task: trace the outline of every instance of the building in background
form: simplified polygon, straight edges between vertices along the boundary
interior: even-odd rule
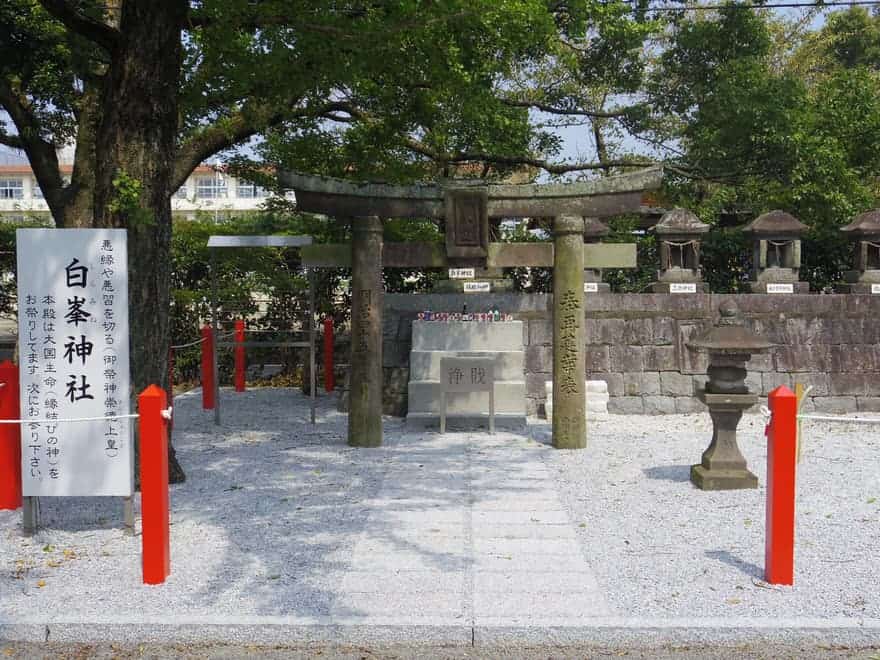
[[[255,212],[261,209],[268,193],[261,187],[225,173],[221,166],[201,165],[190,175],[185,184],[172,197],[172,214],[175,219],[193,220],[198,218],[218,221]],[[30,220],[50,220],[50,211],[28,163],[0,163],[0,221],[13,222],[24,222]],[[72,165],[62,163],[60,167],[63,176],[68,182],[72,171]]]

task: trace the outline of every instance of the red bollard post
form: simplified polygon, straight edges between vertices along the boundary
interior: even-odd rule
[[[214,369],[213,370],[214,356],[214,342],[212,329],[208,326],[204,326],[201,330],[202,343],[201,344],[201,376],[203,409],[208,410],[214,410],[215,404]]]
[[[332,318],[325,318],[323,322],[324,330],[323,338],[324,344],[324,383],[326,392],[331,392],[335,389],[334,366],[334,339],[333,334],[334,330],[334,326]]]
[[[16,510],[22,506],[21,443],[21,433],[19,424],[0,424],[0,509]],[[0,420],[20,420],[19,378],[17,366],[8,360],[0,363]]]
[[[143,583],[148,584],[162,584],[170,573],[169,485],[167,420],[161,414],[167,407],[166,391],[153,384],[141,393],[138,399],[140,442],[140,470],[143,532],[142,537]]]
[[[792,585],[794,581],[794,546],[795,524],[797,429],[797,396],[785,386],[780,386],[769,393],[768,400],[772,416],[766,432],[768,439],[766,519],[765,562],[765,580],[772,584]]]
[[[234,327],[234,340],[236,344],[234,351],[234,383],[236,392],[245,392],[245,348],[243,344],[245,340],[245,325],[244,320],[236,320]]]

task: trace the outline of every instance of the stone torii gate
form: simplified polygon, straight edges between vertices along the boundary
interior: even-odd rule
[[[584,244],[584,217],[602,218],[639,210],[643,192],[660,187],[663,172],[659,166],[630,174],[577,183],[508,185],[462,180],[406,186],[366,183],[280,171],[280,187],[294,190],[299,211],[322,214],[352,223],[352,245],[312,245],[301,248],[302,264],[317,267],[350,266],[352,270],[352,323],[348,443],[353,446],[376,447],[382,444],[382,267],[503,267],[522,266],[553,267],[553,404],[552,441],[555,448],[582,448],[586,447],[584,268],[632,268],[636,266],[636,244]],[[489,218],[553,217],[553,243],[494,243],[489,240]],[[446,245],[431,243],[383,243],[382,218],[446,220]]]

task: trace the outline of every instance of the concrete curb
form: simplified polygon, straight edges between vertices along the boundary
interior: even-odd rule
[[[536,644],[651,647],[672,644],[740,645],[749,643],[814,645],[843,645],[856,648],[880,646],[880,619],[785,619],[773,621],[765,619],[643,619],[604,617],[589,620],[588,624],[571,626],[545,625],[499,626],[456,624],[445,622],[415,624],[394,622],[392,618],[371,620],[294,617],[242,617],[185,616],[172,618],[146,617],[137,621],[121,617],[90,621],[15,620],[0,618],[0,642],[81,642],[85,643],[202,642],[230,644],[299,644],[320,642],[338,644],[387,644],[404,643],[424,645],[485,646]]]

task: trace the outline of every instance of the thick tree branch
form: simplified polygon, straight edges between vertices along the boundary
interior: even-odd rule
[[[110,52],[115,51],[122,41],[122,36],[119,31],[76,10],[71,3],[61,0],[38,0],[46,11],[61,22],[73,32],[101,46]]]
[[[18,133],[17,138],[20,143],[19,147],[25,151],[39,186],[58,226],[62,226],[64,221],[64,210],[65,188],[61,176],[55,146],[41,137],[41,127],[38,119],[31,110],[28,99],[16,89],[8,80],[0,78],[0,105],[8,114],[14,123]]]
[[[13,149],[22,150],[24,149],[24,144],[19,136],[8,135],[4,133],[0,133],[0,145],[2,145]]]
[[[591,117],[596,118],[618,118],[626,115],[627,110],[622,108],[608,111],[591,111],[583,109],[574,109],[562,108],[548,104],[536,101],[523,100],[504,98],[501,99],[504,104],[513,107],[519,107],[534,108],[551,114],[577,116]]]

